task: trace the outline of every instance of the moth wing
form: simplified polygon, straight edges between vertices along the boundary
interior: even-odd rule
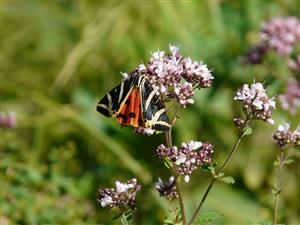
[[[124,102],[128,96],[132,89],[134,84],[134,80],[132,79],[127,79],[117,86],[111,90],[98,102],[97,107],[97,111],[107,117],[117,116],[116,115],[116,114],[120,109],[121,106]]]
[[[140,92],[142,101],[141,102],[141,106],[143,118],[145,122],[145,126],[158,131],[168,131],[170,128],[170,122],[168,117],[166,113],[165,107],[156,94],[154,90],[146,79],[144,79],[140,86]]]

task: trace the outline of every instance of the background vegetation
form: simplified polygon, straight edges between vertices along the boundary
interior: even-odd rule
[[[89,0],[65,1],[24,1],[2,0],[1,5],[1,111],[16,111],[17,123],[15,128],[1,130],[1,224],[119,224],[111,221],[112,214],[98,205],[96,201],[96,190],[100,187],[113,186],[115,180],[125,181],[136,176],[143,187],[138,196],[138,210],[135,215],[136,224],[161,224],[168,206],[153,189],[153,182],[159,177],[168,177],[167,171],[159,160],[155,159],[154,151],[159,144],[164,142],[164,135],[145,137],[134,135],[129,127],[121,129],[115,120],[105,118],[96,112],[97,101],[109,90],[121,81],[120,71],[130,72],[142,61],[147,62],[152,52],[158,49],[167,50],[169,43],[179,46],[182,53],[196,60],[203,60],[213,71],[215,78],[212,88],[197,93],[195,104],[180,113],[181,117],[174,131],[175,145],[191,139],[207,140],[215,145],[215,160],[221,162],[233,144],[235,131],[232,120],[241,108],[233,101],[234,91],[245,82],[259,81],[269,85],[269,93],[277,95],[285,90],[286,83],[291,75],[284,60],[270,54],[263,65],[242,65],[238,58],[258,41],[258,32],[263,21],[279,16],[299,16],[300,3],[296,0],[268,1],[251,0],[247,1],[138,1],[93,1]],[[253,224],[271,218],[273,197],[270,192],[274,179],[274,160],[278,150],[272,140],[272,134],[276,127],[261,123],[254,123],[254,134],[245,138],[236,157],[226,172],[236,178],[235,185],[217,184],[207,200],[204,211],[221,213],[216,223],[233,224]],[[292,224],[300,224],[300,167],[299,151],[294,157],[297,162],[288,166],[284,173],[284,181],[280,213],[283,221]],[[198,171],[184,187],[189,217],[199,200],[207,183],[208,175]],[[287,120],[296,125],[299,114],[291,115],[283,111],[279,105],[274,117],[278,123]]]

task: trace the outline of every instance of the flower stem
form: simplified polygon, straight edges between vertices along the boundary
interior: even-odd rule
[[[125,213],[123,213],[121,217],[121,221],[122,225],[128,225],[128,222],[126,218]]]
[[[281,192],[281,172],[285,162],[284,153],[282,149],[281,150],[278,165],[278,169],[276,179],[275,191],[274,208],[274,214],[273,221],[272,225],[276,225],[277,223],[278,212],[279,202],[279,196]]]
[[[185,208],[182,193],[181,184],[181,180],[179,179],[179,175],[178,170],[176,166],[177,165],[173,163],[172,167],[173,173],[175,177],[176,181],[176,189],[178,194],[180,210],[181,212],[183,225],[186,225],[186,221]],[[172,147],[172,127],[166,134],[166,139],[168,147]]]
[[[248,115],[247,117],[244,124],[244,125],[241,129],[241,131],[237,139],[228,156],[222,165],[219,170],[216,174],[216,176],[214,176],[210,182],[208,187],[205,192],[201,200],[192,217],[188,225],[192,225],[194,221],[198,215],[209,193],[212,187],[220,173],[222,173],[225,168],[233,157],[236,151],[238,146],[246,131],[246,129],[251,122],[252,120],[251,121]]]

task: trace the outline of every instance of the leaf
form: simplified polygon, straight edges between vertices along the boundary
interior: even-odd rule
[[[218,174],[219,179],[220,178],[224,177],[225,173],[223,172],[222,172]]]
[[[278,190],[274,188],[272,188],[272,192],[271,190],[272,194],[277,195],[281,193],[281,190]]]
[[[171,161],[167,159],[164,160],[164,165],[169,169],[173,168],[172,167]]]
[[[222,177],[220,180],[226,183],[230,184],[234,184],[235,182],[234,178],[229,176],[227,177]]]
[[[251,135],[252,133],[252,128],[248,126],[244,132],[244,136]]]
[[[283,163],[287,165],[289,164],[292,164],[294,161],[294,159],[288,159]]]
[[[217,219],[217,218],[222,216],[222,214],[218,213],[210,212],[206,212],[208,213],[202,213],[199,218],[197,222],[195,223],[198,225],[207,225],[211,223]]]

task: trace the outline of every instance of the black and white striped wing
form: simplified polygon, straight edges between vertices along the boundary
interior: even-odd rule
[[[98,103],[97,106],[97,111],[107,117],[115,117],[121,106],[128,96],[132,89],[134,85],[134,79],[127,79],[107,93]]]
[[[159,131],[167,131],[171,128],[170,123],[168,116],[167,116],[164,104],[162,103],[151,86],[149,82],[145,79],[144,78],[140,85],[140,93],[142,101],[141,102],[141,106],[143,118],[146,127]]]

